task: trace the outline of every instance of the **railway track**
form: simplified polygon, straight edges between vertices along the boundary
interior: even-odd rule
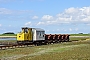
[[[0,50],[11,49],[18,48],[22,48],[30,46],[30,47],[37,46],[33,44],[20,44],[8,42],[6,43],[0,43]],[[62,42],[57,42],[60,43]],[[70,42],[70,41],[69,40],[69,42]]]
[[[0,44],[0,50],[11,49],[24,47],[30,46],[34,46],[32,45],[26,45],[14,43],[7,43],[3,44]]]

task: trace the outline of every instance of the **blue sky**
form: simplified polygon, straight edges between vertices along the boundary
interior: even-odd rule
[[[77,33],[90,33],[90,0],[0,0],[0,33],[8,32],[12,32],[17,33],[21,31],[21,27],[28,27],[37,28],[41,28],[45,30],[47,34],[50,33],[66,34]]]

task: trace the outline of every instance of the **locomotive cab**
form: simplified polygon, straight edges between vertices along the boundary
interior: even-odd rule
[[[23,30],[21,32],[17,34],[17,43],[20,44],[25,44],[29,43],[27,44],[32,43],[30,44],[35,43],[40,43],[44,41],[45,41],[45,35],[44,37],[45,31],[43,29],[37,28],[29,28],[25,27],[21,29]]]
[[[17,34],[17,40],[18,42],[23,41],[32,41],[32,28],[29,28],[25,27],[21,29],[23,30],[21,32]]]

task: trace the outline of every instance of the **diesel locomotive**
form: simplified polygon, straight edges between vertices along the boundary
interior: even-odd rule
[[[61,42],[65,42],[69,41],[69,36],[71,35],[65,34],[45,34],[45,30],[40,28],[35,28],[23,27],[21,32],[17,34],[17,43],[20,44],[33,44],[38,45],[45,44],[56,43]]]

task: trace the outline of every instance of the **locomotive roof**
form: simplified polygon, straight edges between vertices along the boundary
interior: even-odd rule
[[[44,29],[38,28],[31,28],[37,31],[46,31]],[[28,29],[30,27],[22,27],[22,29]]]
[[[44,29],[38,28],[31,28],[34,29],[37,31],[46,31]]]

